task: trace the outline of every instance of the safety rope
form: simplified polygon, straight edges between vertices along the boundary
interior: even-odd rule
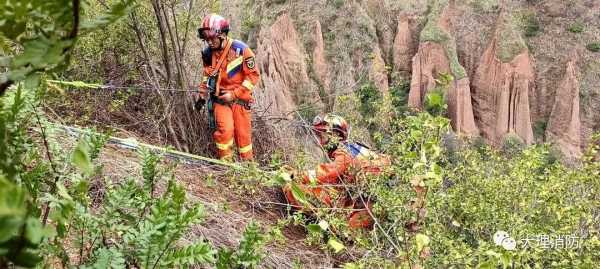
[[[56,87],[56,83],[57,84],[79,88],[97,89],[106,90],[123,90],[127,91],[134,90],[160,91],[167,92],[191,92],[196,93],[199,91],[195,89],[188,90],[184,89],[171,88],[151,87],[129,86],[123,86],[107,85],[95,83],[91,83],[80,81],[73,81],[51,80],[45,80]],[[343,92],[339,92],[338,93],[336,89],[334,92],[329,94],[320,96],[321,99],[329,98],[333,96],[337,97],[341,96],[345,96],[349,95],[354,94],[354,91]],[[352,89],[358,85],[361,82],[362,78],[351,85],[342,89]],[[306,103],[305,106],[310,107],[311,105],[315,105],[315,103]],[[289,111],[290,114],[300,109]]]
[[[190,90],[170,88],[150,87],[128,86],[122,86],[106,85],[94,83],[89,83],[81,81],[72,81],[50,80],[45,80],[52,84],[57,84],[79,88],[99,89],[106,90],[149,90],[156,91],[179,92],[198,92],[198,90]]]
[[[143,148],[150,150],[156,153],[160,153],[164,154],[169,158],[181,160],[189,162],[202,162],[232,168],[238,170],[246,170],[248,168],[238,164],[193,154],[172,149],[139,142],[134,138],[128,138],[126,139],[113,136],[109,136],[107,143],[114,144],[126,149],[133,150],[139,150]],[[66,131],[70,136],[78,137],[82,134],[95,135],[103,135],[103,134],[89,130],[79,128],[55,123],[51,124]],[[262,171],[258,171],[269,174],[273,172]]]

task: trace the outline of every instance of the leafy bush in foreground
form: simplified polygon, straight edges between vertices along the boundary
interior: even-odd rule
[[[177,184],[172,172],[174,166],[161,167],[161,157],[145,150],[141,154],[141,175],[120,179],[107,179],[102,173],[102,167],[95,163],[108,137],[90,133],[82,136],[73,150],[66,147],[62,138],[54,136],[56,128],[24,104],[35,104],[41,95],[19,89],[0,99],[0,142],[3,152],[0,157],[0,267],[15,265],[32,268],[41,264],[52,266],[91,268],[121,268],[125,267],[152,268],[188,267],[194,265],[215,265],[221,268],[230,268],[230,265],[255,268],[262,258],[262,246],[266,240],[258,226],[254,224],[248,226],[239,249],[217,249],[202,239],[184,246],[180,241],[188,228],[202,220],[203,212],[201,205],[187,203],[185,188]],[[41,133],[41,138],[31,136],[25,131],[30,128]],[[32,125],[23,118],[37,118],[38,125]],[[40,156],[39,152],[46,152],[51,158]]]
[[[359,234],[344,227],[342,218],[332,218],[332,214],[323,213],[319,218],[332,226],[327,230],[338,236],[353,234],[354,247],[370,253],[352,263],[347,264],[348,268],[397,267],[403,268],[428,267],[468,267],[495,268],[499,267],[532,268],[558,267],[563,268],[593,268],[596,261],[600,259],[600,163],[593,158],[598,148],[590,148],[578,168],[567,167],[555,159],[547,145],[535,145],[519,151],[501,152],[484,145],[476,147],[458,139],[448,141],[449,120],[422,113],[396,120],[391,126],[393,135],[386,152],[393,157],[393,166],[386,174],[366,181],[356,192],[377,201],[373,211],[378,223],[371,232]],[[512,239],[494,241],[494,237],[503,232]]]

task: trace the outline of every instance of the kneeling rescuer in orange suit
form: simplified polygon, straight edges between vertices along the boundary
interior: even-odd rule
[[[225,160],[232,160],[232,147],[235,142],[242,160],[253,160],[251,117],[250,104],[254,102],[252,93],[259,80],[259,72],[256,67],[254,54],[244,42],[227,37],[229,30],[229,21],[216,14],[210,14],[203,19],[202,24],[198,31],[198,36],[208,44],[207,48],[203,50],[202,55],[204,70],[199,96],[194,107],[199,111],[206,104],[209,111],[209,121],[212,129],[214,129],[213,138],[215,142],[219,158]]]

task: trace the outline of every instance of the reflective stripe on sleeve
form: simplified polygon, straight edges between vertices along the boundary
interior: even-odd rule
[[[317,179],[316,172],[315,170],[309,170],[307,171],[309,182],[314,185],[317,183]]]
[[[255,86],[253,83],[247,80],[244,80],[242,84],[242,86],[243,86],[249,90],[252,91],[254,90]]]

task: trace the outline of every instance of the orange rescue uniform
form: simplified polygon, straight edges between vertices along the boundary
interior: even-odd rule
[[[219,76],[217,84],[218,91],[221,95],[226,92],[232,92],[236,100],[230,103],[225,103],[218,100],[214,102],[214,111],[216,122],[216,129],[213,134],[213,138],[216,144],[218,155],[220,159],[232,159],[232,149],[234,142],[237,146],[241,159],[246,160],[252,160],[253,156],[251,132],[251,119],[250,104],[254,102],[252,93],[259,80],[259,72],[256,66],[254,54],[251,50],[244,42],[227,37],[226,42],[231,42],[230,49],[227,51],[227,55],[220,67],[218,73]],[[204,68],[201,86],[206,90],[208,78],[216,68],[219,60],[225,50],[213,50],[206,48],[202,53]],[[226,48],[226,43],[222,45]]]
[[[357,179],[361,179],[361,174],[379,174],[383,172],[383,168],[391,165],[388,156],[375,153],[359,143],[344,143],[328,155],[332,161],[318,165],[315,170],[310,170],[302,174],[299,179],[295,177],[296,185],[308,200],[315,200],[319,203],[331,208],[349,208],[356,209],[348,215],[348,222],[350,227],[355,228],[367,228],[371,227],[373,220],[369,212],[371,208],[371,201],[355,201],[351,199],[343,185],[344,184],[351,185],[355,183]],[[298,209],[307,209],[294,196],[292,190],[292,184],[290,182],[282,188],[289,204]],[[319,207],[311,204],[310,206]]]

